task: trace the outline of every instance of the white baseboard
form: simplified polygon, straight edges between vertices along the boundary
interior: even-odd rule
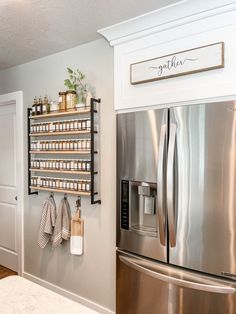
[[[23,277],[32,281],[42,286],[59,294],[72,300],[90,308],[102,314],[115,314],[115,313],[108,309],[98,304],[76,294],[62,288],[49,282],[39,278],[26,272],[23,272]]]
[[[10,269],[17,272],[18,270],[18,266],[17,268],[18,262],[18,257],[17,253],[2,247],[0,247],[0,265],[1,265]]]

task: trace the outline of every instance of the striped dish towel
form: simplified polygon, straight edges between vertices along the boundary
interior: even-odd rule
[[[40,225],[38,237],[38,245],[42,248],[44,248],[51,239],[52,241],[53,230],[55,226],[56,220],[56,207],[55,202],[53,196],[51,196],[44,202]]]
[[[71,218],[70,211],[70,207],[68,202],[66,198],[64,197],[61,201],[58,211],[56,219],[56,222],[54,230],[53,238],[52,247],[55,248],[60,244],[61,244],[63,240],[69,240],[70,238],[70,222]]]

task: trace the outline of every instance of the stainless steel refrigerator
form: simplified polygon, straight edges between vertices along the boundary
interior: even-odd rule
[[[116,314],[236,314],[236,140],[236,101],[225,102],[173,107],[175,108],[142,111],[119,114],[117,116],[117,286]]]

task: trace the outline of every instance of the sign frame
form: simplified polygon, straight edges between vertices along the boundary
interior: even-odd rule
[[[135,85],[150,82],[186,75],[207,71],[222,68],[224,68],[225,62],[224,54],[225,50],[224,42],[219,42],[207,45],[162,56],[131,64],[130,65],[130,84]],[[203,65],[209,60],[210,65],[208,66]],[[156,70],[156,74],[149,69]],[[135,80],[135,76],[140,78],[136,79]],[[150,77],[148,77],[148,73],[150,73]],[[215,63],[213,57],[215,57]],[[198,65],[195,64],[198,62]]]

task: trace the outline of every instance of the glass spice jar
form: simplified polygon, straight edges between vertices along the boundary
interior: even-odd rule
[[[82,120],[82,130],[86,130],[86,120]]]
[[[39,169],[40,167],[40,163],[38,159],[36,162],[36,167],[35,168]]]
[[[76,170],[78,169],[78,161],[76,160],[74,160],[74,164],[72,165],[74,165],[73,169]]]
[[[65,111],[66,109],[66,92],[59,92],[59,110],[61,111]]]
[[[76,91],[72,90],[68,90],[66,93],[66,110],[73,110],[75,109],[76,99],[77,98],[76,95]]]
[[[74,150],[74,141],[72,139],[70,142],[70,150]]]
[[[60,121],[59,124],[59,131],[62,132],[63,130],[63,121]]]
[[[55,150],[59,150],[59,141],[57,139],[55,142]]]
[[[73,190],[74,188],[74,181],[72,179],[70,182],[70,189]]]
[[[59,141],[58,150],[62,151],[63,149],[63,140],[61,140]]]
[[[81,119],[76,121],[78,121],[78,130],[81,130],[82,128],[82,120]]]
[[[37,110],[36,114],[38,115],[42,114],[43,110],[42,112],[43,108],[43,104],[42,97],[39,97],[39,99],[37,105]]]
[[[57,178],[56,181],[56,188],[58,189],[60,186],[60,179]]]
[[[66,131],[70,131],[70,121],[66,121]]]
[[[72,119],[70,122],[70,131],[73,131],[74,129],[74,121]]]
[[[65,140],[63,140],[62,145],[63,149],[61,150],[66,150],[67,146],[67,144]]]
[[[82,191],[85,191],[86,189],[86,181],[82,181],[81,186]]]
[[[68,140],[66,140],[66,149],[69,150],[70,150],[70,141]]]
[[[64,119],[63,124],[63,131],[66,131],[66,121]]]
[[[63,169],[66,170],[67,168],[66,160],[64,160],[63,163]]]
[[[59,104],[55,101],[51,101],[50,104],[50,112],[55,112],[59,111]]]
[[[87,150],[87,141],[86,140],[82,140],[82,150]]]
[[[90,160],[87,160],[86,165],[86,170],[89,171],[90,171]]]
[[[90,190],[90,181],[87,181],[86,184],[86,191],[89,192]]]
[[[75,179],[74,184],[74,190],[78,190],[78,183]]]
[[[86,142],[86,149],[89,150],[90,150],[91,146],[91,142],[92,141],[88,140]]]
[[[42,112],[43,114],[47,114],[48,112],[48,99],[46,95],[44,98],[44,100],[42,106]]]
[[[78,150],[78,142],[76,141],[74,141],[74,150]]]
[[[92,120],[88,119],[86,121],[86,129],[90,129],[91,127],[91,121]]]
[[[58,121],[56,122],[55,123],[55,131],[58,132],[59,132],[60,124],[60,122]]]
[[[74,130],[78,130],[78,120],[74,120],[74,124],[73,128]]]
[[[32,114],[33,116],[37,114],[37,105],[38,101],[36,96],[34,99],[34,101],[32,107]]]
[[[82,141],[81,140],[77,140],[77,144],[78,150],[81,150],[82,148]]]

